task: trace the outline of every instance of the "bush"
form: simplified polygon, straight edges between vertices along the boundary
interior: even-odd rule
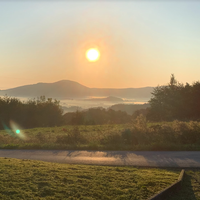
[[[183,144],[193,144],[200,143],[200,127],[198,122],[191,121],[189,122],[182,122],[175,120],[173,123],[174,134],[178,136],[178,140],[180,140],[180,143]]]
[[[137,141],[136,135],[134,129],[130,130],[131,129],[125,129],[121,134],[123,142],[126,144],[133,144],[131,145],[135,144],[134,145],[138,144],[138,139]]]
[[[78,127],[74,127],[74,128],[70,133],[70,130],[67,134],[63,135],[57,135],[56,138],[56,143],[63,144],[78,144],[82,143],[80,144],[86,143],[86,140],[80,132]]]
[[[40,141],[38,142],[44,143],[46,139],[45,135],[40,132],[39,132],[36,134],[36,138]]]
[[[121,137],[118,133],[112,133],[108,135],[107,135],[106,139],[103,141],[101,141],[103,144],[116,145],[124,143],[123,142],[122,138]]]

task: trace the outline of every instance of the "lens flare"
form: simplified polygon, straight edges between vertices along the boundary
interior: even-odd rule
[[[22,139],[26,139],[25,135],[20,126],[15,122],[11,120],[10,122],[10,126],[12,130],[16,135],[17,133],[17,137],[21,138]]]
[[[2,123],[2,124],[4,128],[4,129],[10,136],[14,136],[14,134],[12,130],[3,122]]]

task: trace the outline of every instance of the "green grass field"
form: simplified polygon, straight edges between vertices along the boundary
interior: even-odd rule
[[[182,122],[176,121],[172,122],[152,123],[147,123],[143,118],[138,121],[131,124],[90,125],[70,126],[38,128],[28,129],[21,129],[21,133],[16,133],[16,130],[11,130],[9,129],[0,131],[0,148],[13,149],[44,149],[77,150],[130,150],[163,151],[174,150],[172,151],[181,150],[200,150],[200,122]]]
[[[16,134],[13,130],[0,130],[0,148],[33,149],[85,149],[92,150],[114,148],[113,144],[108,144],[110,143],[104,140],[110,140],[113,135],[119,135],[127,126],[131,127],[131,125],[93,125],[71,126],[67,126],[57,127],[37,128],[21,130],[20,134]]]
[[[181,170],[153,169],[126,167],[116,167],[84,165],[75,165],[51,163],[37,161],[0,158],[0,198],[5,200],[10,199],[21,200],[34,199],[32,200],[57,199],[84,199],[93,200],[100,199],[104,200],[111,199],[111,200],[118,199],[145,200],[176,181]]]

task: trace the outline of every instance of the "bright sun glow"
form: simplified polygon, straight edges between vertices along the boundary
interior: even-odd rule
[[[91,62],[94,62],[98,60],[100,55],[99,51],[96,49],[92,48],[92,49],[87,50],[86,55],[87,59]]]

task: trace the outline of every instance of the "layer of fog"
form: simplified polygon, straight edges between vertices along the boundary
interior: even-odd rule
[[[86,109],[97,107],[108,108],[113,105],[118,104],[143,104],[148,102],[150,100],[146,98],[140,99],[124,99],[124,97],[122,102],[114,101],[103,101],[99,100],[91,101],[91,99],[93,99],[98,98],[96,97],[91,97],[88,99],[72,99],[58,100],[60,101],[60,105],[63,107],[64,113],[70,112],[74,112],[78,110],[80,111]],[[21,100],[23,103],[23,101],[25,102],[30,99],[34,99],[33,98],[17,97],[15,97]],[[100,98],[105,98],[106,97],[102,97]],[[2,95],[1,97],[3,97]],[[35,99],[37,99],[36,97]],[[99,98],[101,97],[98,97]],[[54,98],[53,99],[54,101]]]

